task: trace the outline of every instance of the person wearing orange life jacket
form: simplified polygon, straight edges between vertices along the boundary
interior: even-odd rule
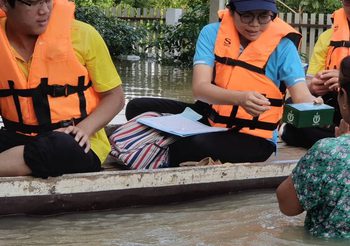
[[[75,4],[67,0],[0,0],[0,110],[4,125],[0,132],[0,176],[10,176],[29,175],[45,178],[70,173],[99,171],[110,150],[110,146],[103,128],[122,108],[124,104],[124,97],[120,79],[103,40],[96,30],[87,24],[74,20]]]
[[[276,129],[281,117],[285,87],[287,87],[296,102],[311,102],[320,100],[310,94],[305,81],[305,77],[296,47],[301,37],[296,31],[277,17],[277,8],[274,0],[231,0],[225,10],[219,13],[220,22],[207,25],[202,30],[197,41],[196,52],[194,58],[193,81],[193,93],[198,101],[193,104],[164,99],[153,99],[147,98],[135,99],[129,102],[126,109],[126,118],[130,119],[144,112],[149,111],[172,113],[181,113],[185,107],[190,107],[205,117],[201,121],[208,125],[224,126],[233,129],[226,132],[203,134],[191,137],[181,138],[169,146],[169,158],[170,164],[175,166],[184,161],[198,161],[209,156],[222,162],[249,162],[264,161],[276,150]]]
[[[342,59],[350,54],[350,30],[349,26],[350,14],[350,0],[341,0],[343,7],[335,11],[332,16],[333,26],[321,34],[316,43],[309,64],[307,75],[307,80],[308,86],[312,94],[316,96],[322,96],[325,103],[335,108],[335,112],[332,125],[326,127],[296,128],[292,125],[286,124],[281,132],[281,138],[289,145],[304,147],[309,148],[320,139],[330,137],[334,137],[335,130],[335,126],[339,125],[341,118],[339,107],[337,101],[337,90],[339,87],[338,80],[340,63]]]

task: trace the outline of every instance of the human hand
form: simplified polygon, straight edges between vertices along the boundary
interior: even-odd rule
[[[344,134],[350,133],[350,128],[349,124],[344,120],[342,118],[338,127],[335,127],[335,136],[338,137]]]
[[[244,91],[246,92],[241,92],[238,102],[239,106],[243,107],[246,112],[254,117],[258,116],[266,111],[270,109],[270,103],[268,99],[261,94],[257,92],[253,91]]]
[[[327,86],[329,91],[337,91],[339,87],[339,70],[335,69],[331,69],[333,70],[326,70],[322,71],[321,76],[320,74],[320,78],[323,82],[324,80],[324,85]]]
[[[325,85],[325,81],[321,78],[323,71],[322,71],[318,73],[310,80],[309,84],[309,88],[311,93],[318,96],[322,96],[329,92],[329,87]]]
[[[84,148],[84,152],[87,153],[90,149],[90,145],[89,136],[88,134],[84,132],[84,130],[76,126],[67,126],[69,127],[56,129],[56,131],[62,132],[73,136],[76,142],[78,142],[79,146],[83,147]],[[84,146],[85,144],[85,148]]]
[[[319,97],[315,97],[313,101],[314,104],[323,104],[324,102],[322,97],[320,95]]]

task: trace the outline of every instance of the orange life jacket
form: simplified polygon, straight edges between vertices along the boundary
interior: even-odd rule
[[[333,32],[329,46],[327,54],[326,63],[325,65],[326,69],[339,69],[341,60],[346,56],[350,55],[350,37],[349,24],[345,12],[343,8],[341,8],[333,13],[332,19],[333,21]]]
[[[273,132],[277,127],[282,116],[285,88],[281,81],[281,89],[277,87],[275,83],[265,75],[265,68],[269,58],[280,42],[283,37],[289,37],[298,47],[301,37],[301,35],[285,22],[278,18],[274,19],[270,24],[267,30],[265,30],[257,40],[250,43],[240,55],[240,41],[238,32],[235,27],[233,18],[229,10],[219,11],[221,22],[215,46],[215,75],[213,83],[220,87],[230,90],[241,91],[256,91],[268,98],[271,104],[271,109],[256,117],[251,116],[242,107],[235,105],[213,105],[209,118],[211,125],[224,127],[233,128],[242,133],[248,134],[265,138],[272,138]]]
[[[98,103],[99,99],[97,94],[91,86],[92,84],[87,70],[79,61],[75,54],[71,40],[71,28],[74,17],[75,5],[67,0],[55,0],[50,19],[46,31],[37,38],[28,77],[27,79],[16,63],[16,59],[11,50],[10,44],[4,31],[0,29],[0,111],[6,129],[12,130],[28,134],[33,133],[38,133],[70,125],[81,121],[95,109]],[[6,22],[6,17],[3,12],[0,21]]]

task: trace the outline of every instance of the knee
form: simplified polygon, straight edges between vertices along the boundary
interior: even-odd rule
[[[37,137],[36,139],[29,144],[25,145],[24,156],[25,161],[32,171],[33,176],[45,178],[49,176],[56,176],[68,173],[99,171],[100,169],[100,163],[98,157],[94,158],[94,154],[91,150],[86,154],[83,149],[75,140],[73,136],[60,132],[51,132]]]
[[[140,114],[140,106],[139,108],[140,103],[142,103],[140,98],[138,98],[130,100],[126,106],[125,115],[127,120],[129,120],[135,117]]]

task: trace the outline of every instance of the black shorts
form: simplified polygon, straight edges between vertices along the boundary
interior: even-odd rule
[[[32,172],[32,176],[46,178],[49,176],[58,176],[63,174],[72,173],[95,172],[101,170],[101,162],[94,152],[90,149],[88,153],[85,153],[83,148],[75,141],[73,136],[64,133],[53,131],[37,135],[38,136],[28,136],[1,129],[0,132],[0,153],[15,146],[24,145],[24,160]]]

